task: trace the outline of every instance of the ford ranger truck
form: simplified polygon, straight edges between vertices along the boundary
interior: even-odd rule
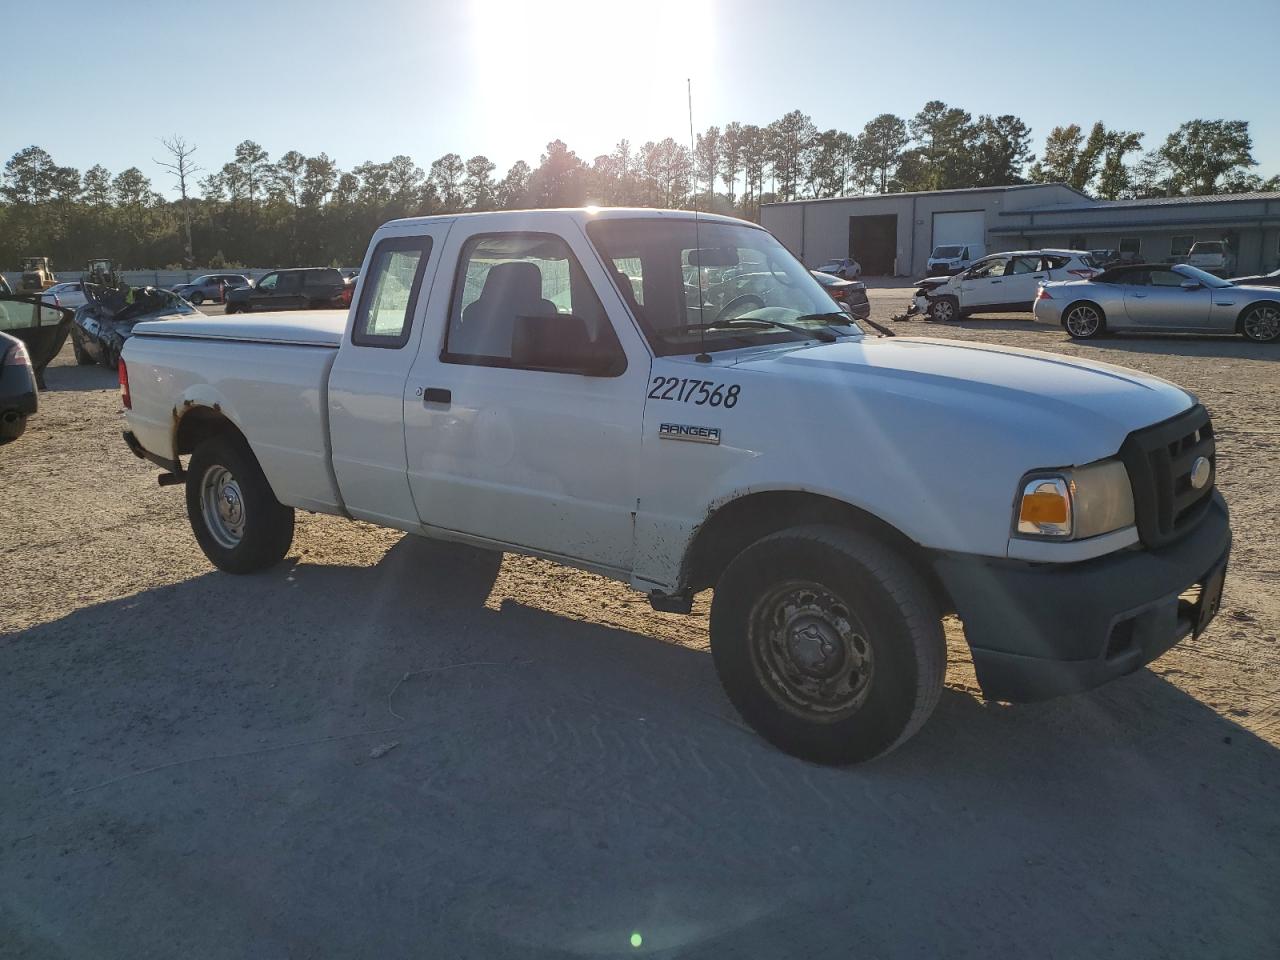
[[[590,208],[432,217],[388,222],[372,237],[349,314],[302,312],[139,323],[119,367],[130,449],[162,467],[161,484],[184,484],[193,535],[214,566],[241,575],[271,567],[289,552],[296,509],[357,519],[419,535],[551,559],[627,582],[660,610],[689,612],[694,593],[714,588],[710,625],[712,661],[730,700],[755,730],[782,749],[816,762],[849,763],[881,755],[918,732],[938,702],[947,662],[941,618],[958,613],[986,697],[1022,702],[1085,690],[1136,670],[1185,637],[1203,632],[1218,609],[1231,541],[1226,505],[1215,484],[1214,425],[1193,396],[1164,380],[1115,366],[975,343],[864,334],[771,234],[750,222],[683,212]]]

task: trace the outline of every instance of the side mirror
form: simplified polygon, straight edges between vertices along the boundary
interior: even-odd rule
[[[514,366],[592,376],[613,376],[618,372],[620,357],[604,343],[591,342],[585,321],[580,317],[570,314],[556,314],[551,316],[516,316],[513,326],[511,359]]]
[[[1201,289],[1203,285],[1199,280],[1189,279],[1183,281],[1180,285],[1183,290],[1191,291]]]

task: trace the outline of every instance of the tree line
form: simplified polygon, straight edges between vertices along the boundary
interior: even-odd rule
[[[100,164],[83,171],[60,165],[38,145],[19,150],[6,162],[0,184],[0,266],[13,270],[24,255],[51,255],[57,268],[78,269],[88,257],[111,256],[126,267],[345,264],[359,263],[369,236],[379,224],[397,217],[479,210],[572,206],[587,204],[698,208],[757,219],[762,202],[1037,182],[1062,182],[1105,199],[1280,190],[1280,175],[1265,181],[1256,173],[1247,121],[1193,120],[1183,124],[1158,146],[1143,153],[1144,133],[1073,124],[1052,129],[1038,157],[1031,150],[1031,129],[1015,115],[978,115],[932,100],[910,119],[881,113],[855,134],[833,129],[822,131],[798,109],[765,126],[734,122],[704,129],[691,146],[669,137],[637,146],[624,139],[610,152],[585,161],[559,139],[549,143],[536,166],[518,160],[500,176],[489,158],[448,153],[423,168],[405,154],[343,170],[325,153],[310,156],[291,150],[273,160],[259,144],[246,139],[217,170],[200,167],[194,146],[178,137],[158,141],[167,159],[155,161],[173,175],[180,198],[168,200],[136,165],[114,175]]]

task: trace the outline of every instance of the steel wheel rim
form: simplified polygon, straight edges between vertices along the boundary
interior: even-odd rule
[[[1256,307],[1246,315],[1244,322],[1244,328],[1247,335],[1253,340],[1272,340],[1280,333],[1280,309],[1268,307]]]
[[[1075,307],[1068,313],[1066,321],[1068,332],[1075,336],[1088,337],[1095,333],[1099,327],[1100,317],[1094,309],[1087,307]]]
[[[759,682],[779,706],[811,722],[832,723],[847,718],[861,707],[868,695],[874,673],[874,655],[864,627],[846,603],[820,584],[808,581],[789,581],[772,588],[753,606],[748,623],[752,660]]]
[[[219,546],[233,550],[243,539],[245,524],[245,513],[243,496],[238,482],[228,469],[219,465],[213,465],[207,469],[202,479],[200,496],[202,516],[206,527]]]

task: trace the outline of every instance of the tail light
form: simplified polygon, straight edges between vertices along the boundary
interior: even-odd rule
[[[30,366],[30,359],[25,344],[20,341],[4,356],[3,363],[4,366]]]
[[[53,295],[53,303],[55,307],[60,307],[60,301],[58,296],[55,292]]]
[[[124,409],[128,410],[132,409],[128,373],[125,361],[121,358],[118,363],[118,375],[121,398]]]
[[[1045,286],[1041,286],[1037,293],[1036,300],[1052,300],[1053,298]]]

